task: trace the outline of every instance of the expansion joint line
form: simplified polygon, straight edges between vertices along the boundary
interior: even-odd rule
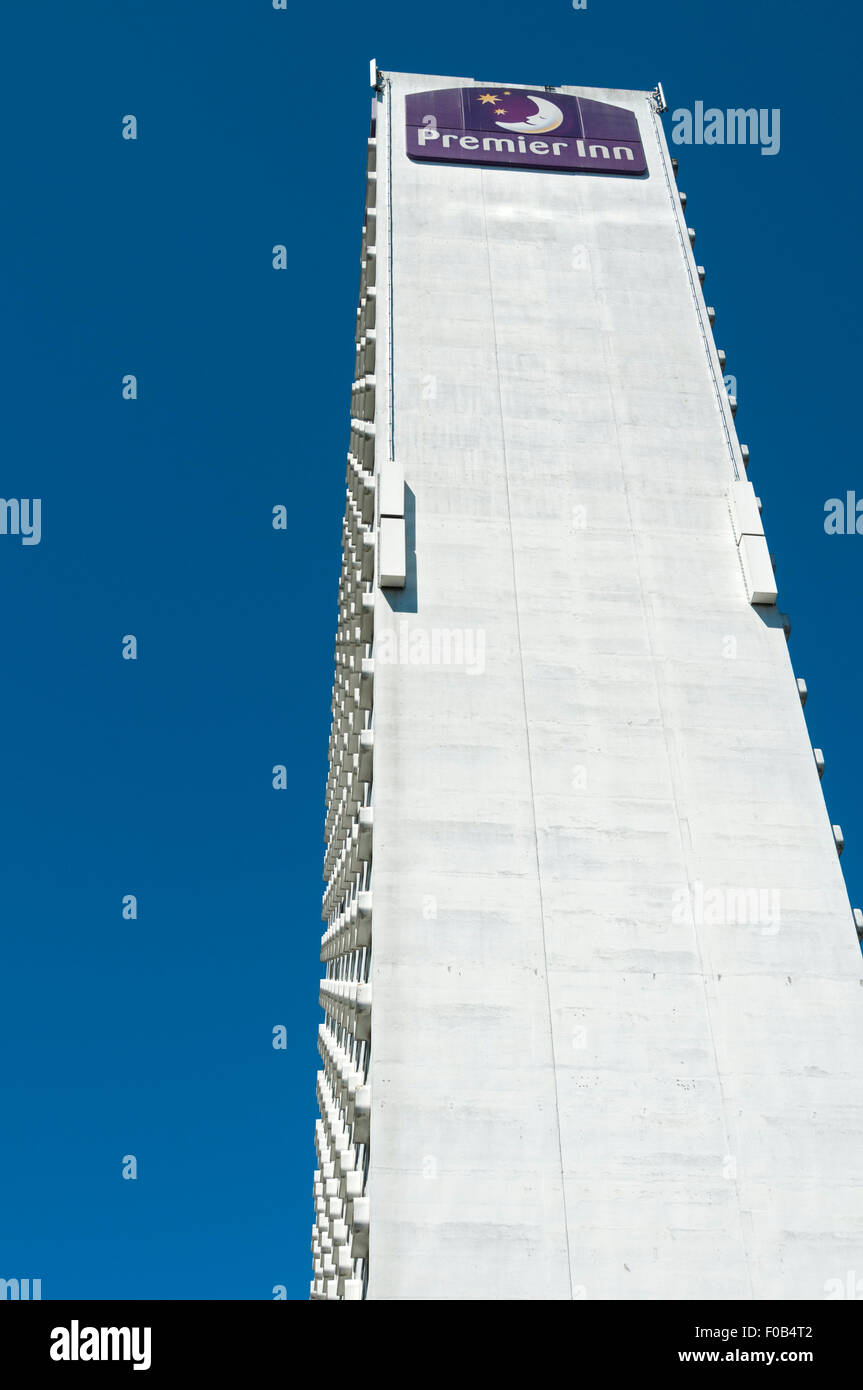
[[[680,830],[684,817],[677,790],[680,773],[676,750],[673,757],[667,733],[668,726],[660,687],[656,677],[658,664],[649,624],[646,623],[656,698],[663,730],[667,763],[671,782],[674,811],[678,826],[681,855],[688,885],[693,881],[691,854],[684,835]],[[732,1153],[731,1133],[727,1118],[731,1111],[722,1078],[709,991],[707,985],[708,969],[699,935],[696,929],[694,934],[699,970],[703,985],[705,1013],[717,1083],[721,1100],[721,1120],[727,1153]],[[718,387],[706,337],[698,298],[692,278],[689,258],[680,228],[679,202],[675,198],[657,129],[657,114],[651,109],[654,131],[681,246],[715,391]],[[749,1298],[753,1297],[750,1255],[746,1231],[747,1214],[745,1210],[738,1179],[735,1173],[733,1187],[739,1224],[741,1248]],[[719,406],[735,477],[739,476],[721,398]]]
[[[534,840],[547,1008],[561,1186],[568,1277],[571,1300],[574,1295],[560,1113],[552,1008],[550,991],[544,902],[535,800],[532,750],[528,714],[518,596],[518,589],[505,425],[500,380],[493,277],[485,197],[484,174],[479,170],[487,264],[492,332],[505,489],[512,575],[514,607],[526,742],[530,798]]]
[[[710,345],[693,277],[685,238],[681,229],[682,218],[666,162],[658,129],[657,112],[651,102],[650,111],[654,136],[666,186],[672,206],[678,238],[686,270],[714,392],[735,480],[739,480],[740,476],[729,429],[723,399],[724,385],[720,388],[716,375],[710,350]]]

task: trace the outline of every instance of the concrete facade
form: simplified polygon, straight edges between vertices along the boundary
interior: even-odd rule
[[[852,915],[755,504],[661,121],[649,92],[558,88],[636,112],[648,168],[641,177],[412,162],[405,154],[405,94],[486,83],[446,77],[382,73],[370,163],[331,754],[322,1043],[313,1297],[452,1299],[822,1298],[863,1264],[863,968]]]

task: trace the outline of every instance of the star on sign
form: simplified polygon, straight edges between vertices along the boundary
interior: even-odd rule
[[[488,94],[481,95],[479,99],[482,103],[486,104],[490,102],[495,104],[500,99],[495,95],[486,93]]]
[[[506,109],[504,108],[496,108],[495,113],[496,114],[506,114]]]

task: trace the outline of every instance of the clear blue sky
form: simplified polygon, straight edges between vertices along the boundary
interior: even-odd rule
[[[848,842],[843,862],[854,903],[863,902],[858,610],[863,538],[824,535],[824,500],[863,486],[857,430],[860,400],[859,10],[847,4],[592,0],[578,13],[568,0],[329,3],[274,11],[270,0],[91,0],[85,4],[10,2],[0,20],[2,121],[3,496],[43,498],[43,541],[34,547],[0,536],[2,615],[2,1076],[0,1098],[0,1276],[42,1277],[44,1297],[269,1298],[275,1283],[304,1299],[310,1272],[322,819],[371,56],[381,67],[521,83],[664,87],[670,105],[781,107],[781,153],[710,146],[677,151],[720,343],[739,382],[738,422],[778,566],[781,606],[792,615],[794,669],[809,680],[809,727],[828,758],[823,789]],[[274,243],[291,247],[291,271],[271,269]],[[275,504],[290,506],[290,532],[271,530]],[[273,764],[289,765],[290,790],[271,789]],[[140,399],[121,400],[122,375],[138,376]],[[125,633],[138,636],[139,661],[120,660]],[[122,921],[121,897],[138,895],[139,920]],[[138,117],[138,142],[121,140],[121,116]],[[272,1050],[273,1025],[288,1026],[288,1051]],[[122,1181],[121,1159],[137,1156],[139,1180]]]

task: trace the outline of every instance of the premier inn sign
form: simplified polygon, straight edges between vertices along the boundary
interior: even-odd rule
[[[407,154],[413,159],[454,163],[499,164],[516,168],[534,168],[636,175],[645,173],[646,163],[635,114],[625,108],[561,93],[497,87],[450,88],[406,96]]]

